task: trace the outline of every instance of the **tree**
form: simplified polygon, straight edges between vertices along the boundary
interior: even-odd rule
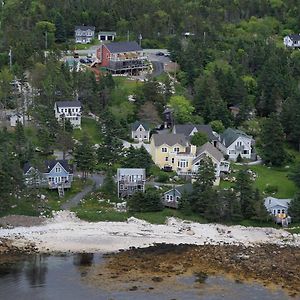
[[[195,146],[199,147],[203,145],[208,142],[208,137],[206,133],[200,132],[198,132],[194,134],[191,139],[191,144],[195,145]]]
[[[74,153],[76,164],[77,162],[77,169],[81,171],[82,171],[83,178],[86,179],[89,173],[93,172],[93,171],[95,167],[95,156],[93,148],[91,143],[88,137],[84,136],[79,142],[78,145],[76,145]]]
[[[295,167],[293,171],[292,171],[290,175],[289,173],[289,178],[293,180],[298,187],[300,188],[300,163],[298,163]]]
[[[293,222],[300,222],[300,193],[297,193],[290,203],[288,211],[290,216],[292,217]]]
[[[251,218],[255,215],[254,204],[254,194],[252,184],[250,177],[250,176],[247,170],[240,170],[237,176],[237,182],[236,180],[235,190],[237,191],[240,202],[241,207],[241,211],[244,218],[250,219]]]
[[[137,147],[137,149],[132,146],[130,146],[130,148],[125,150],[124,152],[124,156],[122,162],[122,167],[127,168],[143,168],[146,170],[146,174],[149,175],[150,169],[154,164],[152,160],[151,156],[145,148],[144,146],[138,149]]]
[[[284,134],[283,129],[280,122],[278,118],[274,113],[268,118],[263,121],[262,126],[260,137],[261,141],[261,154],[264,161],[268,164],[276,166],[282,166],[285,161],[287,157],[287,154],[284,148]]]
[[[66,154],[68,150],[71,150],[74,146],[74,142],[72,138],[72,136],[69,132],[61,130],[57,135],[56,140],[57,145],[59,149],[63,152],[63,159],[65,159]]]
[[[261,196],[260,192],[257,188],[254,193],[254,205],[255,215],[254,213],[253,219],[257,220],[261,222],[266,221],[269,219],[269,213],[268,213],[264,204],[264,200]]]
[[[174,115],[176,123],[184,123],[188,122],[192,120],[192,113],[194,112],[194,108],[189,100],[182,96],[172,96],[169,101],[169,105],[174,109]]]
[[[148,188],[145,193],[141,192],[136,192],[127,200],[127,204],[129,211],[134,212],[150,212],[159,211],[163,209],[163,205],[161,199],[160,193],[155,189],[153,188]]]
[[[61,43],[65,42],[66,40],[66,31],[64,23],[64,20],[62,16],[58,11],[55,16],[55,28],[56,26],[55,34],[55,38],[56,42]]]
[[[220,133],[224,132],[225,128],[222,122],[223,121],[217,120],[213,120],[215,121],[211,121],[209,124],[211,125],[213,131],[214,131],[218,133]]]
[[[201,160],[195,182],[193,184],[193,190],[191,194],[190,199],[191,206],[193,211],[197,212],[203,216],[204,216],[207,211],[210,202],[214,202],[214,198],[216,197],[216,193],[213,188],[213,186],[215,179],[215,169],[212,160],[208,157],[206,157]]]
[[[104,179],[103,183],[101,187],[101,189],[105,194],[110,195],[116,195],[117,193],[117,188],[116,183],[113,176],[114,176],[114,173],[112,169],[108,169],[108,170]]]

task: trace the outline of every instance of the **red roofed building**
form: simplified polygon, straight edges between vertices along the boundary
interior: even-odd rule
[[[148,57],[144,56],[143,49],[135,42],[112,42],[114,43],[105,44],[101,45],[97,50],[96,56],[101,67],[105,67],[108,71],[115,74],[128,73],[135,74],[147,68],[146,59]]]

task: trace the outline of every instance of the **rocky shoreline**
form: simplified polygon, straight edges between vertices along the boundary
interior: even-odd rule
[[[103,288],[116,287],[121,287],[126,283],[130,290],[138,290],[146,288],[144,284],[148,282],[148,288],[158,288],[160,284],[173,282],[180,289],[180,285],[176,281],[176,277],[194,275],[197,283],[204,282],[208,275],[222,275],[229,276],[240,283],[245,281],[258,282],[266,286],[287,290],[290,296],[300,296],[300,274],[299,270],[300,266],[300,248],[291,246],[261,245],[253,247],[249,247],[234,245],[177,245],[159,244],[147,248],[134,248],[114,254],[107,254],[107,263],[93,267],[91,271],[87,274],[86,279],[89,283],[99,285]]]

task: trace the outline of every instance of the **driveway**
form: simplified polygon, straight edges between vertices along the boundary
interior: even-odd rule
[[[74,196],[62,205],[61,208],[64,210],[69,210],[74,207],[78,205],[83,198],[93,190],[95,190],[97,189],[103,184],[104,176],[103,174],[93,173],[92,175],[87,178],[91,179],[93,182],[93,184],[85,187],[82,191]]]

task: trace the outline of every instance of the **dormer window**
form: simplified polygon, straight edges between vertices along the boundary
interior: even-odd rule
[[[55,170],[56,173],[60,173],[61,172],[61,168],[60,167],[56,167]]]

